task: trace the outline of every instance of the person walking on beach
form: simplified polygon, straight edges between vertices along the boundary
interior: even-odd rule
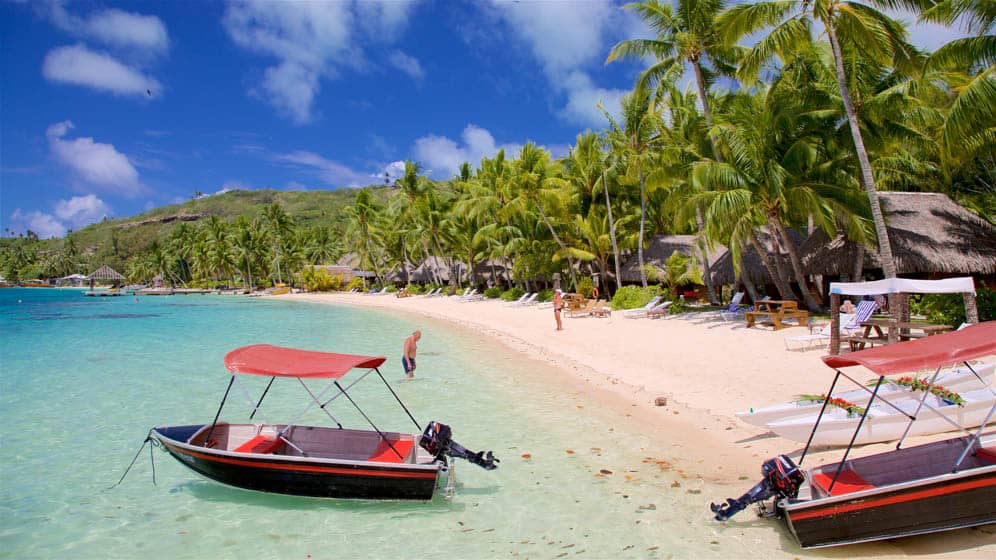
[[[555,292],[553,302],[554,313],[557,327],[556,330],[559,331],[563,330],[562,324],[561,313],[564,304],[561,290],[557,289]]]
[[[413,334],[406,338],[404,344],[402,361],[406,376],[409,378],[413,378],[416,367],[417,342],[421,337],[421,331],[416,329]]]

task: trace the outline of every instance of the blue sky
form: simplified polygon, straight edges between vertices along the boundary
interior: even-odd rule
[[[421,162],[434,178],[449,178],[463,160],[475,163],[504,146],[515,152],[527,139],[547,147],[555,155],[563,154],[579,132],[606,126],[597,102],[613,109],[643,66],[638,62],[602,64],[612,45],[620,40],[648,35],[639,21],[612,1],[488,2],[365,0],[361,2],[0,2],[0,227],[22,232],[29,228],[46,238],[109,217],[126,216],[191,198],[195,191],[211,194],[237,188],[329,189],[382,182],[385,172],[395,175],[405,158]],[[933,48],[955,35],[937,27],[914,30],[916,44]]]

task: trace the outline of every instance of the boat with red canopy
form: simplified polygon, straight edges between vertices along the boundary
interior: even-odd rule
[[[949,416],[945,416],[952,426],[966,435],[904,449],[905,434],[899,439],[895,450],[848,460],[872,404],[879,400],[889,405],[889,396],[880,392],[887,375],[927,369],[936,370],[915,409],[901,412],[909,418],[907,429],[922,415],[936,416],[943,412],[926,401],[942,367],[996,354],[996,321],[967,326],[959,331],[842,355],[824,356],[823,361],[836,372],[827,395],[832,395],[839,380],[845,378],[872,394],[840,462],[805,469],[801,468],[830,400],[826,399],[797,465],[785,454],[769,460],[762,465],[763,479],[743,496],[710,506],[717,520],[724,521],[753,503],[760,503],[760,513],[765,516],[778,516],[785,520],[789,530],[803,547],[824,547],[948,530],[996,522],[996,431],[985,432],[986,426],[996,419],[996,404],[992,405],[978,430],[966,430]],[[857,365],[878,374],[878,381],[872,388],[844,371]],[[773,509],[764,503],[773,498]]]
[[[417,427],[421,427],[378,369],[386,358],[304,350],[263,344],[237,348],[225,356],[224,365],[232,374],[213,422],[204,424],[155,427],[149,435],[180,462],[205,477],[232,486],[258,491],[316,497],[386,499],[431,499],[442,473],[452,473],[447,457],[463,458],[488,470],[496,468],[498,461],[491,452],[471,452],[451,439],[451,429],[444,424],[433,421],[422,432],[408,433],[380,430],[357,404],[348,390],[374,372]],[[233,386],[240,387],[252,408],[249,420],[255,418],[265,397],[278,378],[298,382],[310,396],[308,404],[295,419],[285,423],[260,422],[238,423],[218,422]],[[330,405],[341,396],[352,405],[373,429],[346,429],[333,414]],[[245,375],[270,377],[269,382],[258,401],[254,401],[238,379]],[[297,421],[315,408],[320,409],[336,427],[298,425]],[[367,370],[345,388],[339,380],[354,370]],[[325,388],[316,393],[306,384],[307,379],[327,381]]]

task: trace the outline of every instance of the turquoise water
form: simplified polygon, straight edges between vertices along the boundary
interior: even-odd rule
[[[0,289],[0,373],[0,556],[14,558],[520,558],[608,558],[721,557],[742,553],[754,530],[771,536],[774,526],[742,526],[733,535],[708,519],[706,506],[713,493],[653,460],[675,460],[634,433],[638,432],[577,393],[549,380],[550,370],[477,334],[363,309],[227,296],[85,298],[75,290]],[[452,425],[455,439],[473,450],[492,449],[502,461],[499,470],[488,472],[461,461],[456,466],[458,489],[451,501],[440,496],[427,503],[324,500],[270,495],[226,487],[203,479],[157,449],[155,487],[147,448],[121,486],[107,490],[121,475],[152,426],[210,422],[228,381],[221,359],[231,348],[258,342],[387,357],[386,376],[422,425],[433,418]],[[381,428],[410,431],[415,428],[374,376],[350,391]],[[263,408],[264,419],[284,422],[297,414],[308,399],[296,382],[276,383]],[[404,337],[417,327],[423,330],[417,380],[403,383],[399,355]],[[250,409],[243,394],[234,391],[222,419],[244,421]],[[363,420],[340,398],[332,411],[346,426],[363,427]],[[328,425],[326,416],[314,412],[301,422]],[[258,396],[265,379],[250,379],[249,392]]]

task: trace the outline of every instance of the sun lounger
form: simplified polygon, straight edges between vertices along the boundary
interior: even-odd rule
[[[655,306],[647,311],[647,317],[651,319],[658,319],[666,315],[673,301],[666,301]]]
[[[483,296],[477,296],[477,289],[475,288],[466,292],[460,297],[460,302],[474,301],[477,299],[483,299]]]
[[[604,300],[598,300],[593,310],[593,315],[597,317],[604,318],[611,317],[612,308],[608,306]]]
[[[657,305],[661,298],[660,296],[654,296],[643,308],[629,309],[624,311],[624,317],[631,318],[636,318],[645,317],[648,311]]]
[[[861,324],[869,319],[879,305],[876,301],[862,301],[855,309],[855,313],[851,314],[841,313],[839,319],[839,329],[842,338],[853,336],[861,329]],[[791,336],[784,339],[787,350],[801,349],[814,344],[818,345],[824,342],[829,343],[832,332],[832,323],[827,322],[820,331],[806,335]],[[793,349],[794,344],[800,345]]]
[[[716,313],[719,317],[725,321],[729,321],[733,320],[739,316],[742,316],[745,311],[741,306],[741,302],[745,294],[744,292],[737,292],[731,299],[730,303],[726,309]]]
[[[535,305],[540,302],[537,302],[536,300],[539,294],[538,292],[533,294],[518,306],[530,306]],[[552,302],[551,305],[552,307]]]
[[[567,317],[583,317],[592,316],[596,300],[587,300],[584,304],[580,304],[575,307],[569,307],[567,313]]]
[[[526,292],[517,300],[510,302],[505,302],[504,305],[509,306],[516,306],[521,305],[534,294]]]

